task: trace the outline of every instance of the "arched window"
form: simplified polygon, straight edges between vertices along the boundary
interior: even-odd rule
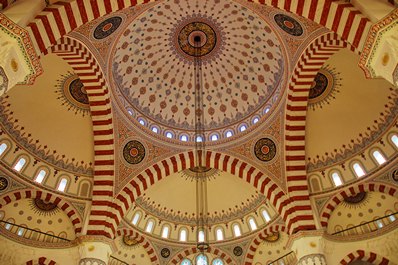
[[[132,220],[132,224],[135,225],[137,225],[140,217],[142,215],[138,212],[136,212]]]
[[[343,183],[340,176],[337,172],[333,172],[335,173],[332,173],[332,178],[333,182],[336,187],[341,186]]]
[[[223,229],[221,228],[217,228],[216,231],[216,240],[219,241],[224,240],[224,236]]]
[[[152,132],[157,133],[159,132],[159,129],[156,127],[152,127]]]
[[[239,131],[242,132],[246,130],[247,129],[246,125],[242,125],[239,127]]]
[[[255,222],[254,218],[250,217],[252,218],[249,218],[249,224],[251,231],[253,231],[257,229],[257,226]]]
[[[169,236],[169,232],[170,230],[168,226],[164,226],[162,230],[162,235],[160,235],[164,238],[168,238]]]
[[[196,138],[196,142],[203,142],[203,140],[202,136],[197,136]]]
[[[180,138],[180,140],[184,142],[188,141],[188,137],[185,135],[181,135]]]
[[[232,136],[233,136],[233,132],[231,131],[227,131],[226,134],[227,139],[228,138]]]
[[[187,240],[187,230],[185,229],[181,229],[183,230],[180,230],[179,240],[183,242],[186,242]]]
[[[318,178],[316,177],[312,177],[310,181],[312,189],[313,192],[317,192],[321,190]]]
[[[145,126],[146,124],[145,120],[141,118],[138,119],[138,120],[141,125]]]
[[[192,265],[192,263],[189,259],[185,259],[179,264],[182,265]]]
[[[90,184],[86,182],[85,181],[82,185],[81,183],[80,194],[80,195],[84,197],[88,197],[90,188]]]
[[[197,256],[196,259],[196,265],[208,265],[208,260],[206,255],[202,254],[201,254]]]
[[[224,262],[219,258],[217,258],[213,260],[212,265],[224,265]]]
[[[214,134],[211,136],[211,141],[217,141],[218,139],[218,135]]]
[[[267,107],[264,112],[266,114],[271,110],[269,109],[271,108]]]
[[[47,174],[45,170],[40,170],[38,174],[36,176],[34,181],[41,184],[43,181],[46,175]]]
[[[376,224],[379,229],[383,228],[384,224],[383,224],[382,220],[378,220],[377,219]]]
[[[241,236],[241,230],[238,224],[234,224],[233,226],[234,236],[237,237]]]
[[[252,122],[254,123],[252,124],[256,124],[259,120],[259,118],[257,117],[255,117]]]
[[[24,232],[24,228],[22,228],[20,227],[17,232],[18,237],[19,236],[22,236]]]
[[[379,165],[381,165],[385,163],[386,161],[385,157],[379,152],[381,151],[377,151],[377,150],[373,152],[373,156],[376,160]]]
[[[198,242],[204,242],[205,240],[205,235],[204,231],[200,230],[198,233]]]
[[[4,153],[7,148],[8,147],[6,143],[2,143],[0,146],[0,156]]]
[[[394,134],[391,138],[391,140],[398,149],[398,136]]]
[[[365,175],[366,173],[362,167],[359,163],[355,163],[353,166],[353,168],[357,177],[361,177]]]
[[[151,221],[147,221],[149,222],[147,223],[145,231],[148,233],[152,233],[152,232],[154,225],[154,221],[150,220]]]
[[[173,134],[171,132],[167,132],[166,135],[166,137],[171,139],[172,137],[173,139]]]
[[[396,219],[395,215],[391,214],[392,215],[388,215],[390,216],[388,217],[390,221],[390,222],[394,222]]]
[[[26,163],[26,160],[24,158],[20,158],[16,164],[15,163],[14,170],[15,170],[19,172],[21,171],[23,167]]]
[[[65,191],[67,184],[68,181],[66,180],[68,179],[62,178],[58,186],[57,190],[63,192]]]
[[[263,211],[262,209],[262,214],[264,219],[265,219],[266,222],[268,222],[272,219],[271,218],[268,212],[266,212],[268,211],[264,209]]]

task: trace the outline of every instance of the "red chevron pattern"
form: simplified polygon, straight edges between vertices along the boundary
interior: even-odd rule
[[[366,252],[363,250],[358,250],[354,252],[353,252],[348,255],[342,260],[340,262],[341,265],[347,265],[351,263],[353,261],[359,260],[363,261],[368,262],[371,264],[380,265],[386,265],[391,264],[389,260],[376,254],[372,252]]]
[[[103,213],[108,212],[108,207],[109,203],[113,198],[114,165],[113,130],[113,122],[108,89],[101,69],[95,58],[85,46],[76,40],[69,38],[62,38],[57,45],[52,47],[52,52],[64,59],[74,70],[81,80],[88,95],[93,126],[94,142],[94,176],[93,199],[90,217],[88,234],[95,235],[101,234],[110,237],[114,236],[115,228],[110,233],[109,228],[103,228]]]
[[[244,263],[245,265],[249,265],[253,264],[253,259],[256,252],[260,244],[269,236],[276,232],[286,232],[287,229],[284,225],[276,224],[265,228],[264,230],[257,234],[257,235],[252,241],[247,251]]]
[[[48,262],[46,257],[41,257],[37,260],[31,260],[27,262],[26,261],[26,265],[55,265],[58,263],[54,262],[56,261],[50,260]]]
[[[159,264],[159,260],[153,247],[151,243],[147,240],[139,233],[130,229],[123,228],[116,231],[118,236],[123,236],[127,235],[131,237],[137,241],[146,251],[150,259],[152,264]]]
[[[189,255],[199,253],[199,250],[195,247],[191,247],[193,248],[188,248],[182,251],[181,251],[175,255],[169,264],[177,264],[180,262]],[[233,262],[232,258],[226,253],[223,251],[217,248],[213,247],[209,247],[205,252],[206,253],[212,254],[222,259],[227,264],[232,264]]]
[[[367,183],[363,184],[360,184],[356,186],[353,186],[343,191],[331,198],[323,209],[321,213],[321,219],[320,219],[322,227],[327,227],[328,223],[332,213],[341,202],[346,198],[355,195],[360,192],[380,192],[394,197],[398,197],[398,192],[397,188],[389,186],[385,184],[377,183]]]
[[[150,167],[130,181],[116,197],[115,202],[110,206],[115,209],[111,212],[104,213],[104,218],[109,218],[111,223],[103,224],[107,227],[116,227],[124,215],[131,206],[137,197],[144,193],[148,188],[169,175],[194,166],[195,164],[194,152],[190,152],[182,153],[161,161]],[[294,212],[301,212],[300,208],[296,208],[292,202],[278,186],[270,178],[266,176],[259,170],[245,162],[241,159],[235,158],[229,155],[208,151],[206,155],[206,166],[228,172],[244,180],[256,188],[265,195],[270,202],[277,210],[286,223],[293,223],[292,217]]]
[[[0,209],[9,203],[17,201],[23,199],[41,199],[47,202],[53,203],[65,213],[70,219],[73,225],[76,236],[79,236],[82,231],[82,220],[77,211],[73,206],[64,200],[57,196],[51,193],[43,191],[35,190],[18,190],[20,191],[11,192],[5,195],[0,198]]]
[[[309,199],[308,183],[307,180],[305,154],[305,132],[307,109],[309,91],[316,75],[325,62],[334,54],[342,48],[347,46],[344,41],[341,41],[335,33],[329,33],[319,37],[312,42],[302,54],[293,72],[288,91],[288,100],[286,110],[285,135],[286,167],[286,175],[287,179],[289,196],[296,205],[296,219],[286,225],[290,234],[300,230],[310,230],[315,228],[311,205]],[[292,225],[296,222],[300,222],[297,227]]]
[[[60,1],[44,9],[27,28],[28,31],[33,40],[34,47],[39,54],[46,54],[48,48],[55,44],[61,37],[82,25],[97,18],[127,7],[135,6],[139,4],[151,2],[150,0],[139,1],[135,0],[73,0],[71,1]],[[270,5],[296,14],[309,19],[335,32],[354,47],[353,48],[360,52],[364,44],[368,30],[370,29],[371,22],[349,3],[342,0],[299,0],[295,1],[289,0],[248,0],[251,2]]]

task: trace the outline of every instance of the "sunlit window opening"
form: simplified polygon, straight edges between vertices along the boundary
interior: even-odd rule
[[[253,124],[256,124],[259,120],[259,118],[257,117],[253,119]]]
[[[221,259],[217,258],[218,259],[214,259],[212,263],[212,265],[224,265],[224,263]]]
[[[393,135],[391,138],[392,141],[397,148],[398,146],[398,136],[397,135]]]
[[[63,180],[62,178],[58,186],[57,190],[63,192],[65,191],[67,184],[68,180],[67,182],[67,179],[63,178]]]
[[[7,148],[8,147],[6,143],[2,143],[0,146],[0,156],[4,153]]]
[[[25,165],[26,161],[24,158],[20,158],[16,164],[15,163],[14,170],[15,170],[19,172],[20,172],[24,165]]]
[[[19,228],[17,234],[18,236],[22,236],[24,231],[24,229],[23,228]]]
[[[211,141],[217,141],[218,139],[218,135],[215,134],[211,136]]]
[[[360,164],[356,163],[353,166],[353,168],[357,177],[361,177],[365,175],[366,173],[363,168],[362,168]]]
[[[202,136],[197,136],[196,138],[196,142],[203,142],[203,140]]]
[[[205,240],[205,235],[204,231],[199,231],[198,234],[198,241],[200,242],[204,242]]]
[[[182,265],[192,265],[191,261],[189,259],[185,259],[179,264]]]
[[[388,217],[391,222],[394,222],[396,219],[397,218],[393,215],[391,215]]]
[[[152,131],[155,133],[159,133],[157,132],[159,131],[157,127],[152,127]]]
[[[232,131],[227,131],[226,134],[227,139],[228,138],[232,136],[233,135]]]
[[[216,231],[216,240],[219,241],[223,240],[224,238],[223,230],[220,228],[219,227]]]
[[[257,229],[257,226],[255,222],[254,218],[250,218],[249,220],[249,224],[251,231],[253,231]]]
[[[36,182],[41,184],[43,181],[46,175],[46,171],[44,170],[40,170],[35,179],[35,183]]]
[[[134,218],[133,216],[132,223],[133,225],[137,225],[140,217],[140,213],[136,212],[138,213],[135,213]]]
[[[145,231],[148,233],[151,233],[153,229],[154,225],[154,223],[151,219],[147,224]]]
[[[382,221],[380,220],[378,220],[377,219],[376,224],[379,229],[382,228],[384,227],[382,226],[384,226]]]
[[[379,165],[381,165],[385,163],[386,161],[385,157],[378,151],[374,151],[373,154],[373,156],[376,160]]]
[[[246,130],[247,128],[245,125],[241,125],[239,128],[240,132],[242,132]]]
[[[188,141],[188,137],[186,135],[182,135],[180,138],[180,140],[185,142]]]
[[[272,219],[271,218],[268,212],[264,209],[262,212],[262,214],[266,222],[268,222]]]
[[[160,235],[164,238],[168,238],[169,236],[169,227],[168,226],[164,226],[162,231],[162,235]]]
[[[171,132],[167,132],[166,135],[167,138],[173,138],[173,134]]]
[[[235,237],[237,237],[241,236],[241,230],[238,224],[235,224],[233,227],[233,229]]]
[[[341,186],[343,183],[340,176],[337,172],[333,172],[335,173],[332,173],[332,178],[333,182],[336,187]]]
[[[196,261],[196,265],[208,265],[208,263],[207,256],[202,254],[201,254],[197,256]]]
[[[187,231],[184,229],[180,231],[180,233],[179,240],[183,242],[186,242],[187,240]]]

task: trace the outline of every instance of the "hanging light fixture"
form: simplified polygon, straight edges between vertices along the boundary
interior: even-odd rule
[[[196,175],[196,193],[197,227],[197,249],[201,252],[205,252],[209,247],[208,241],[209,229],[208,225],[207,182],[206,172],[209,170],[206,166],[205,158],[206,154],[206,149],[205,151],[206,143],[204,117],[204,105],[203,100],[204,96],[202,78],[202,66],[201,55],[202,39],[199,34],[192,37],[193,39],[195,48],[194,65],[194,79],[195,111],[195,157],[195,167],[193,170]]]

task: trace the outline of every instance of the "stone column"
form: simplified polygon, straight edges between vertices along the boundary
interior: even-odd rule
[[[105,237],[99,236],[83,236],[78,239],[79,243],[80,260],[78,265],[107,265],[109,261],[110,255],[117,250],[113,240]]]
[[[322,235],[324,231],[311,231],[307,232],[305,231],[303,232],[299,232],[291,237],[288,244],[296,255],[297,261],[297,265],[327,265],[326,260],[324,253],[324,244]]]

